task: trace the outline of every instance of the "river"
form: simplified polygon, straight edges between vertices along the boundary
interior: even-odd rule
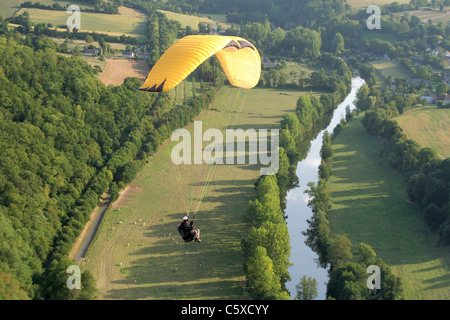
[[[307,183],[311,181],[317,183],[318,179],[318,168],[321,162],[320,151],[322,144],[322,138],[325,131],[332,133],[337,124],[345,117],[346,107],[349,105],[351,110],[355,108],[356,93],[361,86],[365,83],[362,78],[356,77],[352,79],[351,91],[341,104],[334,110],[332,118],[328,126],[323,130],[311,141],[311,145],[307,155],[302,161],[298,162],[296,173],[300,182],[300,186],[289,191],[287,195],[287,202],[285,212],[287,216],[287,223],[290,236],[291,245],[290,260],[292,266],[288,269],[291,279],[286,285],[291,294],[292,299],[296,297],[296,286],[303,275],[317,279],[318,297],[315,299],[322,300],[326,299],[326,287],[328,280],[328,271],[317,266],[315,260],[317,256],[305,243],[305,237],[301,232],[307,230],[308,226],[307,220],[311,218],[312,214],[311,210],[307,205],[309,199],[308,195],[304,193],[307,188]]]

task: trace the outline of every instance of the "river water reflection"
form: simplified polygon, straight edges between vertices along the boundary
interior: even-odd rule
[[[326,298],[326,285],[328,281],[328,270],[318,267],[315,261],[317,255],[305,243],[305,237],[301,232],[307,230],[308,226],[307,220],[311,218],[312,214],[311,210],[307,205],[309,198],[304,192],[307,188],[307,183],[311,181],[317,183],[318,179],[318,168],[321,162],[320,151],[322,144],[322,138],[325,131],[327,131],[331,134],[338,123],[345,117],[346,107],[349,105],[351,110],[355,108],[356,93],[361,86],[365,83],[362,78],[356,77],[352,79],[352,86],[351,91],[342,103],[334,110],[332,118],[327,128],[323,130],[311,141],[311,145],[306,158],[299,162],[297,168],[296,172],[300,182],[300,186],[289,191],[287,195],[287,202],[285,212],[287,216],[287,222],[291,244],[290,261],[292,265],[288,270],[292,280],[285,285],[290,292],[292,298],[296,298],[296,290],[295,286],[299,283],[301,276],[316,278],[318,286],[318,300],[322,300]]]

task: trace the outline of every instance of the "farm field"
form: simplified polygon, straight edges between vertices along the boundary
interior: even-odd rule
[[[165,10],[158,9],[158,11],[164,13],[167,17],[169,19],[177,21],[185,28],[187,26],[191,27],[194,30],[198,30],[198,24],[201,23],[208,24],[214,27],[214,21],[215,21],[225,29],[231,28],[231,24],[226,22],[226,19],[221,15],[210,15],[210,14],[202,16],[197,16],[178,13],[173,12]]]
[[[10,17],[14,15],[20,8],[19,7],[19,3],[14,3],[10,0],[0,0],[0,15],[4,18]]]
[[[396,15],[400,15],[402,16],[406,14],[406,15],[410,16],[414,15],[418,17],[419,17],[422,22],[426,23],[431,19],[435,24],[441,21],[445,24],[448,25],[450,22],[450,6],[445,6],[443,10],[444,11],[439,11],[439,8],[432,9],[430,8],[415,10],[410,10],[397,13],[396,14]]]
[[[106,86],[111,85],[121,85],[126,77],[136,77],[143,82],[146,78],[150,70],[148,63],[144,60],[118,59],[106,59],[106,67],[103,72],[99,76],[99,78]]]
[[[120,197],[105,214],[97,235],[81,267],[90,270],[96,279],[100,299],[241,299],[246,297],[245,286],[245,275],[242,268],[240,245],[248,230],[241,216],[248,202],[255,196],[254,185],[260,174],[259,165],[218,165],[212,168],[205,165],[175,165],[171,160],[171,150],[177,142],[167,141],[151,159],[138,176],[123,192]],[[283,114],[294,111],[298,97],[304,92],[297,92],[255,88],[251,90],[223,87],[209,111],[204,112],[196,119],[202,121],[203,129],[212,128],[273,129],[278,128]],[[177,232],[176,227],[186,213],[191,211],[189,206],[201,204],[195,217],[195,224],[201,231],[202,243],[183,243]],[[189,130],[192,134],[194,126],[190,125]]]
[[[10,17],[14,15],[20,8],[20,4],[27,1],[25,1],[0,0],[0,15],[4,18]],[[68,1],[64,0],[39,0],[41,1],[37,1],[43,5],[50,6],[56,3],[61,4],[59,5],[63,6],[67,5]],[[81,8],[94,8],[94,6],[86,3],[84,2],[74,1],[70,1],[70,4],[74,5],[78,5]],[[36,1],[31,1],[34,3]]]
[[[413,108],[407,111],[395,119],[409,138],[417,142],[422,147],[429,147],[436,151],[442,158],[446,158],[450,157],[450,109],[440,109],[433,105],[426,105]]]
[[[332,200],[332,208],[328,216],[332,235],[345,234],[351,240],[354,250],[360,242],[368,243],[375,251],[392,269],[395,274],[401,277],[405,291],[405,299],[417,299],[422,300],[435,299],[446,300],[450,299],[450,256],[448,248],[438,248],[433,246],[432,236],[428,232],[421,213],[415,205],[407,201],[406,185],[400,173],[390,169],[387,163],[379,157],[380,143],[378,139],[368,135],[361,124],[362,114],[352,119],[333,141],[333,173],[329,181]]]
[[[409,3],[411,1],[407,0],[396,0],[398,1],[390,0],[380,0],[376,2],[375,2],[371,0],[347,0],[346,3],[350,5],[353,10],[356,10],[365,9],[371,5],[374,4],[380,6],[396,2],[399,4]]]
[[[131,36],[140,37],[145,34],[146,20],[144,15],[136,14],[134,10],[127,10],[121,9],[122,13],[114,15],[98,13],[82,12],[81,15],[81,31],[94,31],[98,33],[106,33],[119,36],[123,34]],[[70,15],[63,11],[46,10],[31,8],[21,8],[15,15],[19,15],[26,11],[30,14],[30,20],[34,23],[51,23],[55,27],[65,25],[67,20]]]
[[[198,30],[198,25],[200,22],[203,23],[213,25],[214,21],[206,17],[202,17],[184,14],[172,12],[170,11],[158,9],[159,12],[164,13],[167,17],[169,19],[177,21],[184,27],[188,26],[195,30]]]

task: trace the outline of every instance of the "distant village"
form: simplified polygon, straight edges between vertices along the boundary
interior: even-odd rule
[[[446,50],[439,46],[433,49],[427,43],[426,48],[426,52],[430,53],[436,56],[441,56],[445,61],[446,65],[445,70],[437,69],[430,66],[429,71],[435,74],[441,74],[442,78],[438,81],[435,76],[433,81],[427,79],[415,78],[403,79],[397,78],[390,81],[389,88],[394,91],[400,93],[403,91],[398,87],[404,87],[404,85],[412,86],[414,88],[421,90],[421,99],[429,103],[436,103],[440,105],[450,105],[450,95],[447,94],[450,90],[447,90],[444,94],[437,95],[436,90],[433,90],[433,84],[435,88],[438,82],[445,83],[448,87],[450,89],[450,51]],[[370,53],[366,53],[368,60],[380,60],[391,61],[395,63],[398,63],[396,59],[391,58],[386,54],[380,56]],[[421,66],[419,57],[415,56],[410,56],[409,59],[414,62],[412,65],[416,68]],[[399,81],[404,83],[400,84]]]

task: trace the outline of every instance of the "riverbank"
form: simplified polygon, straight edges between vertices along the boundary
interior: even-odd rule
[[[287,204],[285,212],[287,216],[287,222],[291,240],[291,262],[293,265],[289,268],[289,272],[293,280],[287,283],[287,287],[290,291],[293,298],[295,297],[295,287],[301,277],[305,275],[314,278],[318,281],[318,295],[317,299],[321,300],[326,298],[326,284],[328,280],[328,273],[326,269],[318,267],[316,262],[317,254],[310,249],[305,243],[306,237],[301,233],[308,228],[308,224],[307,220],[311,218],[312,214],[312,210],[308,206],[309,196],[304,192],[308,189],[307,182],[318,182],[318,168],[321,162],[320,150],[322,146],[323,135],[326,130],[331,134],[336,126],[345,115],[346,108],[348,105],[352,111],[355,107],[354,102],[356,98],[357,90],[364,84],[364,80],[360,78],[354,78],[352,82],[352,89],[343,102],[341,102],[333,112],[333,116],[325,129],[321,130],[311,142],[308,153],[305,158],[298,163],[296,173],[300,181],[300,186],[289,191],[287,197]]]

